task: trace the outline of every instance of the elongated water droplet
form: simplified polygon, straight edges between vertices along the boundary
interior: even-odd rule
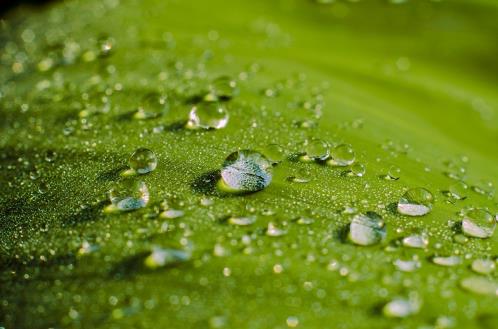
[[[403,238],[402,242],[403,246],[412,248],[416,248],[423,249],[427,247],[429,243],[429,240],[427,235],[423,233],[421,234],[414,234]]]
[[[189,120],[186,127],[193,129],[220,129],[226,127],[229,117],[226,107],[223,103],[215,102],[202,102],[192,107],[189,116]]]
[[[219,186],[223,191],[238,193],[246,193],[259,191],[267,187],[271,183],[272,177],[271,171],[272,165],[270,161],[262,154],[251,150],[241,150],[230,154],[226,159],[221,170],[221,178]]]
[[[458,256],[436,256],[432,258],[432,262],[435,264],[442,266],[450,267],[459,265],[462,262],[460,257]]]
[[[420,268],[421,264],[419,260],[418,259],[404,260],[398,259],[393,262],[393,263],[396,268],[401,271],[406,272],[413,272]]]
[[[384,222],[381,216],[374,212],[368,212],[365,214],[361,214],[354,216],[349,228],[349,238],[353,243],[364,246],[367,246],[379,243],[385,238],[386,234],[386,230]]]
[[[333,148],[330,153],[330,158],[327,162],[328,165],[341,167],[345,166],[349,166],[355,162],[356,156],[354,150],[351,145],[347,144],[340,144]]]
[[[407,191],[399,200],[397,208],[399,213],[404,215],[411,216],[423,216],[431,211],[434,200],[433,196],[431,192],[423,188],[414,188]]]
[[[419,312],[421,305],[421,301],[416,297],[412,297],[407,299],[405,298],[396,298],[387,303],[383,308],[383,313],[386,317],[393,318],[404,318],[415,314]]]
[[[464,290],[481,295],[486,295],[498,297],[498,283],[488,278],[480,276],[473,276],[462,279],[460,282],[460,285]]]
[[[228,219],[228,223],[233,225],[240,226],[246,226],[254,224],[256,221],[256,216],[250,216],[240,217],[232,216]]]
[[[145,183],[141,181],[123,180],[116,183],[114,187],[109,191],[109,197],[112,204],[117,210],[122,211],[129,211],[145,207],[149,200],[149,192],[147,187]]]
[[[273,237],[279,237],[284,235],[287,234],[287,231],[279,227],[275,224],[273,222],[269,222],[267,227],[266,234],[267,235]]]
[[[150,150],[146,148],[139,148],[133,152],[129,159],[129,167],[139,174],[145,174],[153,171],[157,166],[157,158],[155,154]]]
[[[481,209],[472,208],[464,213],[464,217],[462,221],[462,232],[466,235],[471,237],[480,238],[488,238],[492,236],[495,230],[496,226],[496,220],[487,210]]]
[[[490,259],[476,259],[472,262],[471,267],[471,269],[475,272],[481,274],[489,274],[491,273],[495,270],[496,266],[496,262]]]
[[[144,259],[144,264],[149,268],[154,269],[177,263],[188,261],[192,254],[188,251],[177,249],[173,249],[157,247],[154,247],[150,255]]]

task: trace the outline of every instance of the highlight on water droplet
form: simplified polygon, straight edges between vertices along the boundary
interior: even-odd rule
[[[366,212],[368,213],[355,215],[349,227],[349,232],[348,236],[350,240],[354,243],[358,245],[366,246],[373,245],[379,243],[384,239],[386,235],[386,231],[385,224],[381,216],[374,212]]]
[[[149,192],[147,187],[145,183],[141,181],[136,181],[128,179],[117,181],[114,186],[109,192],[109,198],[112,204],[111,207],[106,208],[106,212],[113,212],[114,210],[121,211],[130,211],[145,207],[149,200]]]
[[[352,146],[348,144],[340,144],[330,150],[330,157],[327,161],[327,164],[331,166],[341,167],[348,166],[352,165],[355,161],[356,157],[355,152]]]
[[[272,179],[272,175],[271,171],[272,167],[272,163],[262,154],[258,152],[250,150],[240,150],[229,155],[224,162],[221,171],[221,178],[217,186],[223,191],[233,193],[247,193],[259,191],[269,186]]]
[[[432,193],[426,189],[418,187],[410,189],[406,192],[404,194],[400,199],[397,206],[397,211],[401,214],[409,216],[423,216],[431,211],[434,200]]]
[[[129,159],[129,165],[132,170],[139,174],[145,174],[151,172],[156,169],[157,165],[157,158],[154,152],[146,148],[139,148],[133,152]]]
[[[225,128],[228,122],[229,118],[228,111],[225,104],[218,102],[201,102],[192,107],[189,116],[189,120],[187,124],[187,128],[192,129],[220,129]]]

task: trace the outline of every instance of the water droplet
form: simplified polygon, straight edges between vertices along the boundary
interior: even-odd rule
[[[286,323],[289,328],[296,328],[299,324],[299,319],[297,317],[293,316],[290,316],[286,319]]]
[[[184,216],[185,212],[181,210],[175,209],[168,209],[161,212],[160,217],[170,219],[179,218],[183,216]]]
[[[381,216],[374,212],[368,212],[365,214],[359,214],[354,217],[350,225],[349,230],[349,238],[353,243],[364,246],[367,246],[379,243],[384,239],[386,235],[386,231],[385,224]]]
[[[302,225],[309,225],[314,223],[314,219],[313,218],[305,217],[300,217],[295,220],[297,224]]]
[[[473,276],[462,279],[460,282],[460,285],[463,289],[476,294],[494,296],[498,297],[498,283],[487,278],[479,276]]]
[[[150,255],[144,259],[144,264],[149,268],[154,269],[182,262],[188,261],[192,254],[188,251],[177,249],[173,249],[157,247],[154,247]]]
[[[267,235],[273,237],[279,237],[284,235],[287,234],[287,231],[279,227],[274,223],[273,222],[269,222],[267,227],[266,234]]]
[[[351,145],[347,144],[340,144],[332,149],[330,153],[330,158],[327,162],[328,165],[341,167],[346,166],[352,165],[355,161],[355,154],[354,150]]]
[[[246,226],[254,224],[256,221],[256,216],[252,216],[240,217],[231,216],[230,218],[229,216],[228,223],[230,224],[240,226]]]
[[[147,187],[145,183],[141,181],[136,182],[132,180],[122,180],[117,182],[113,188],[109,192],[109,197],[112,204],[117,210],[122,211],[129,211],[145,207],[149,200],[149,192]]]
[[[429,240],[427,235],[423,233],[421,234],[414,234],[403,238],[402,242],[403,246],[412,248],[416,248],[423,249],[427,247],[429,243]]]
[[[460,181],[458,181],[450,186],[448,190],[449,196],[457,200],[463,200],[467,198],[468,186],[464,182]]]
[[[390,180],[397,180],[400,178],[401,174],[401,169],[398,167],[394,165],[391,165],[389,169],[386,176],[385,175],[385,179]]]
[[[299,168],[296,173],[297,174],[287,177],[287,181],[295,183],[307,183],[311,181],[311,174],[307,168]]]
[[[413,272],[421,267],[421,263],[418,259],[404,260],[398,259],[393,262],[393,263],[396,268],[401,271],[406,272]]]
[[[186,127],[193,129],[220,129],[226,127],[227,123],[228,123],[229,115],[225,105],[223,103],[215,102],[201,102],[192,107],[189,116],[189,120]]]
[[[360,177],[364,176],[366,172],[366,166],[360,163],[354,163],[350,168],[349,172],[347,173],[349,177],[350,176],[355,176]]]
[[[263,148],[263,153],[271,162],[276,163],[282,162],[285,158],[285,151],[281,145],[272,143],[268,145]]]
[[[320,139],[310,139],[312,140],[308,140],[305,146],[305,150],[306,156],[314,160],[325,160],[329,155],[329,148],[328,143]]]
[[[257,152],[250,150],[241,150],[230,154],[226,159],[221,170],[221,178],[219,186],[224,191],[236,193],[246,193],[259,191],[267,187],[271,183],[272,177],[271,171],[272,165],[270,161],[263,155]]]
[[[167,101],[167,97],[158,93],[150,93],[143,97],[137,110],[133,115],[133,118],[139,120],[144,120],[156,118],[166,113],[169,109],[169,105]]]
[[[462,232],[466,235],[470,237],[481,238],[488,238],[492,236],[495,230],[496,226],[496,219],[487,211],[483,209],[471,208],[464,213],[464,217],[461,223],[462,227]]]
[[[210,101],[217,100],[229,100],[238,94],[238,90],[236,81],[227,76],[222,76],[213,80],[209,86],[209,92],[204,99]]]
[[[436,256],[432,258],[432,262],[435,264],[442,266],[450,267],[459,265],[462,262],[460,257],[458,256]]]
[[[495,269],[496,265],[494,261],[490,259],[476,259],[472,262],[471,267],[471,269],[475,272],[481,274],[488,274],[492,273]]]
[[[422,188],[414,188],[407,191],[400,199],[398,203],[397,209],[399,213],[404,215],[411,216],[423,216],[431,211],[434,199],[432,193],[426,189]]]
[[[387,303],[383,308],[383,313],[386,317],[393,318],[404,318],[415,314],[419,312],[421,305],[421,301],[415,296],[408,299],[404,298],[396,298]]]
[[[157,158],[155,154],[150,150],[146,148],[139,148],[133,152],[129,159],[129,167],[139,174],[145,174],[153,171],[157,166]]]

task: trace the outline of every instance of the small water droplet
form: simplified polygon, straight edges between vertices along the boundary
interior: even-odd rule
[[[460,285],[464,290],[481,295],[486,295],[498,297],[498,283],[488,278],[479,276],[473,276],[462,279],[460,282]]]
[[[314,219],[313,218],[305,217],[300,217],[295,220],[297,224],[302,225],[309,225],[314,223]]]
[[[225,101],[231,99],[238,94],[237,82],[228,76],[222,76],[215,79],[210,83],[209,88],[209,93],[205,96],[205,100],[210,101],[216,100],[220,100]]]
[[[393,318],[404,318],[415,314],[419,312],[421,305],[421,301],[415,296],[407,299],[405,298],[396,298],[387,303],[383,308],[383,313],[386,317]]]
[[[113,188],[109,192],[109,197],[112,204],[118,211],[129,211],[145,207],[149,200],[149,192],[147,187],[145,183],[141,181],[136,182],[132,180],[122,180],[117,182]]]
[[[397,206],[397,211],[401,214],[409,216],[423,216],[431,211],[434,200],[432,193],[426,189],[422,188],[412,188],[405,193],[400,199]]]
[[[224,191],[236,193],[246,193],[259,191],[269,186],[271,182],[272,178],[271,170],[272,166],[271,162],[262,154],[251,150],[241,150],[233,153],[228,156],[223,164],[221,171],[221,179],[218,185]]]
[[[489,274],[491,273],[495,270],[496,266],[496,262],[490,259],[476,259],[472,262],[471,267],[471,269],[475,272],[481,274]]]
[[[393,262],[393,263],[396,268],[401,271],[406,272],[413,272],[420,268],[421,264],[419,260],[418,259],[414,259],[406,260],[398,259]]]
[[[271,162],[276,163],[282,162],[285,158],[285,151],[283,147],[278,144],[273,143],[266,146],[262,149],[263,153]]]
[[[164,248],[158,247],[154,247],[150,255],[145,258],[144,263],[148,268],[154,269],[182,262],[185,262],[189,260],[192,254],[188,251],[177,249]]]
[[[242,217],[230,216],[227,223],[238,226],[246,226],[254,224],[256,221],[256,216],[248,216]]]
[[[475,208],[472,208],[464,212],[464,217],[461,223],[462,227],[462,232],[466,235],[470,237],[481,238],[488,238],[492,236],[495,230],[496,226],[496,220],[487,210]]]
[[[432,262],[435,264],[442,266],[450,267],[459,265],[462,262],[460,257],[458,256],[436,256],[432,258]]]
[[[189,120],[186,127],[193,129],[220,129],[226,127],[229,119],[229,115],[225,104],[218,102],[201,102],[192,107],[189,116]]]
[[[366,172],[366,168],[364,164],[360,163],[354,163],[350,168],[349,172],[348,173],[347,172],[348,176],[353,176],[362,177],[364,176]]]
[[[287,234],[287,231],[279,227],[274,223],[273,222],[269,222],[267,227],[266,234],[268,236],[275,237],[279,237],[284,235]]]
[[[173,209],[168,209],[161,212],[160,217],[163,218],[171,219],[183,217],[185,213],[183,210]]]
[[[314,160],[324,160],[328,157],[330,153],[328,143],[320,139],[311,139],[306,142],[305,146],[305,150],[306,156]]]
[[[286,323],[289,328],[296,328],[299,324],[299,319],[297,317],[293,316],[290,316],[286,319]]]
[[[379,243],[384,239],[386,235],[386,231],[385,224],[381,216],[374,212],[368,212],[365,214],[359,214],[354,217],[350,225],[349,230],[349,238],[353,243],[364,246],[367,246]]]
[[[463,200],[467,198],[468,186],[464,182],[460,181],[458,181],[450,186],[448,189],[449,196],[454,199],[459,200]]]
[[[155,154],[150,150],[146,148],[139,148],[133,152],[129,159],[129,167],[139,174],[145,174],[153,171],[157,166],[157,158]]]
[[[327,162],[328,165],[341,167],[346,166],[352,165],[355,161],[356,157],[354,150],[351,145],[347,144],[340,144],[333,148],[330,152],[330,158]]]

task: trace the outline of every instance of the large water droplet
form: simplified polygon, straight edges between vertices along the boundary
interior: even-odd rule
[[[272,165],[270,161],[262,154],[251,150],[241,150],[230,154],[226,159],[221,170],[221,178],[219,186],[221,189],[229,192],[242,193],[254,192],[259,191],[265,188],[271,183],[272,177],[271,171]]]
[[[392,165],[389,169],[385,177],[384,175],[384,178],[388,180],[397,180],[400,178],[401,174],[401,170],[398,166]]]
[[[367,246],[379,243],[385,238],[386,234],[386,230],[384,222],[381,216],[374,212],[368,212],[365,214],[360,214],[355,216],[352,221],[349,228],[349,239],[354,243],[360,245]]]
[[[344,166],[348,166],[354,163],[355,159],[355,154],[354,150],[351,145],[347,144],[340,144],[333,148],[330,153],[330,158],[327,162],[328,165],[335,166],[343,167]]]
[[[149,192],[147,187],[145,183],[141,181],[135,181],[127,179],[128,180],[122,180],[116,183],[114,187],[109,191],[109,197],[112,204],[117,210],[122,211],[129,211],[145,207],[149,200]]]
[[[139,148],[133,152],[129,159],[129,167],[139,174],[145,174],[153,171],[157,166],[157,158],[155,154],[150,150],[146,148]]]
[[[495,230],[496,226],[496,220],[487,210],[481,209],[472,208],[464,213],[464,217],[462,221],[462,232],[466,235],[471,237],[480,238],[488,238],[492,236]]]
[[[468,291],[474,293],[482,295],[488,295],[498,297],[498,283],[488,278],[483,277],[479,276],[472,276],[463,279],[460,281],[460,285],[463,289]]]
[[[411,216],[423,216],[431,211],[434,199],[432,193],[426,189],[422,188],[414,188],[407,191],[399,200],[397,208],[399,213],[404,215]]]
[[[189,116],[189,120],[186,127],[193,129],[220,129],[225,127],[228,123],[229,115],[225,105],[223,103],[215,102],[201,102],[192,107]]]

